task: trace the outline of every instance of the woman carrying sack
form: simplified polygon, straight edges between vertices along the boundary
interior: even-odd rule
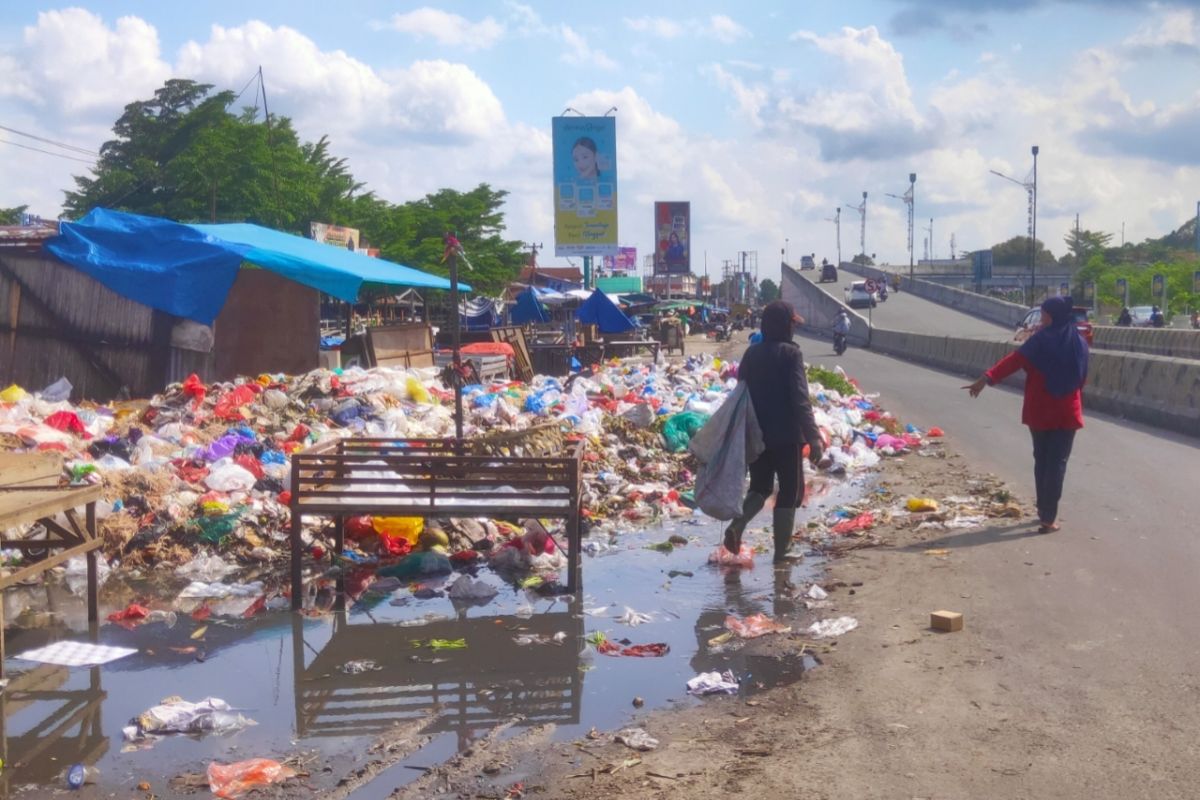
[[[799,347],[793,340],[793,325],[799,321],[790,303],[778,300],[767,305],[762,316],[762,341],[747,348],[738,368],[738,379],[747,385],[766,448],[749,466],[750,488],[743,502],[741,514],[730,523],[724,534],[724,546],[731,554],[740,552],[742,535],[748,523],[763,507],[779,481],[773,517],[774,561],[779,564],[787,559],[792,540],[796,510],[805,496],[802,453],[805,442],[810,446],[809,459],[815,467],[822,459],[822,444],[810,401],[803,357]]]

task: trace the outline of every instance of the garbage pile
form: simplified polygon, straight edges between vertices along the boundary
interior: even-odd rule
[[[301,376],[263,375],[227,383],[205,384],[194,375],[146,401],[71,404],[66,380],[34,394],[14,385],[0,392],[0,451],[61,451],[65,484],[102,484],[106,491],[97,513],[107,561],[127,567],[175,569],[196,559],[212,568],[179,573],[193,581],[192,596],[222,595],[225,573],[251,564],[266,565],[287,557],[290,457],[295,451],[341,436],[436,438],[453,436],[453,395],[442,386],[434,370],[357,369],[319,370]],[[506,382],[464,388],[465,435],[469,438],[557,423],[568,439],[586,439],[584,513],[593,535],[641,528],[663,517],[692,515],[693,461],[686,451],[688,442],[736,384],[736,364],[695,355],[680,363],[664,366],[615,360],[562,380],[539,375],[530,383]],[[447,573],[462,563],[461,552],[492,549],[527,571],[558,569],[562,555],[536,523],[521,525],[486,519],[422,520],[365,517],[349,521],[346,556],[404,560],[421,554],[418,574]],[[921,447],[926,439],[881,410],[840,373],[815,369],[810,389],[834,475],[873,467],[881,458]],[[314,557],[325,557],[332,538],[316,523],[304,535]],[[393,567],[391,577],[403,579],[414,573]],[[20,555],[13,551],[0,554],[11,565]]]

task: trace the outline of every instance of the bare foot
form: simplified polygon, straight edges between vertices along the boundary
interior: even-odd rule
[[[1039,529],[1039,533],[1051,533],[1060,530],[1061,526],[1056,522],[1041,522]]]

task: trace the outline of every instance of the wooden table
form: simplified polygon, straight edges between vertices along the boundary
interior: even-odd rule
[[[77,555],[85,555],[87,560],[87,594],[89,623],[98,620],[98,596],[97,551],[103,544],[96,531],[95,502],[101,498],[102,486],[72,488],[58,486],[62,473],[62,456],[58,453],[42,453],[24,454],[0,453],[0,548],[21,550],[26,564],[0,580],[0,592],[31,577],[37,576]],[[37,522],[46,530],[46,538],[32,539],[13,538],[15,528]],[[0,676],[3,676],[3,661],[5,656],[3,603],[0,601]],[[83,521],[79,519],[78,510],[81,506],[85,509]],[[63,515],[65,525],[57,520],[59,514]]]
[[[303,564],[302,523],[304,515],[331,517],[334,521],[334,552],[340,553],[344,546],[344,522],[349,517],[363,515],[418,517],[564,518],[568,543],[568,592],[578,590],[582,531],[580,510],[583,442],[575,443],[556,457],[514,457],[474,453],[471,440],[379,438],[348,438],[329,441],[293,455],[291,465],[291,585],[293,610],[303,608]]]
[[[604,357],[626,357],[637,353],[642,350],[648,351],[651,357],[657,360],[660,347],[660,342],[649,340],[614,340],[604,342]]]

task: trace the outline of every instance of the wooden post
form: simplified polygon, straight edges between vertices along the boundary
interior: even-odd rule
[[[453,387],[455,399],[455,423],[456,439],[460,442],[463,438],[463,418],[461,377],[458,371],[460,367],[460,357],[461,339],[459,309],[457,254],[452,248],[449,258],[450,279],[451,285],[450,295],[451,307],[450,319],[452,338],[452,366],[454,373]]]
[[[97,622],[99,617],[98,576],[97,550],[93,549],[88,551],[86,555],[87,571],[87,587],[88,619],[89,623]],[[97,540],[98,536],[96,522],[96,505],[94,501],[86,504],[85,525],[85,531],[86,539]]]
[[[302,525],[302,516],[298,502],[300,473],[298,454],[293,452],[291,466],[291,487],[290,514],[291,585],[292,600],[291,605],[293,611],[300,610],[303,606],[301,533]]]
[[[334,552],[336,556],[340,556],[344,549],[345,527],[345,516],[339,515],[335,518],[334,541]],[[335,606],[335,611],[345,611],[345,591],[346,587],[344,571],[339,571],[335,586],[336,591]]]

